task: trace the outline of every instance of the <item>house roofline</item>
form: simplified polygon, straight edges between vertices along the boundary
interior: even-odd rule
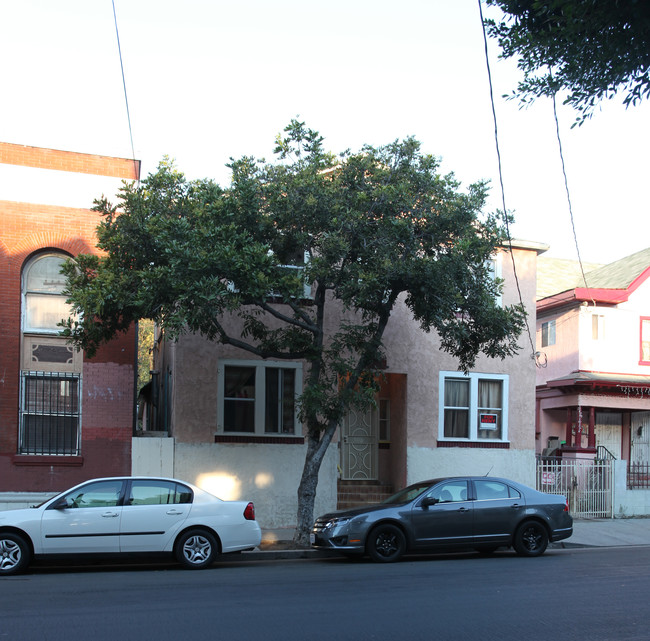
[[[561,306],[593,302],[594,304],[615,305],[628,301],[631,294],[635,292],[650,276],[650,266],[648,266],[633,280],[629,284],[626,288],[599,288],[579,287],[563,291],[552,295],[537,301],[537,313],[556,309]]]

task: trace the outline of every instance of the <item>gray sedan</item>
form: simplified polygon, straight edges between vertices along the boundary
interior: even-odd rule
[[[518,554],[525,556],[538,556],[544,553],[550,540],[554,542],[571,537],[573,530],[573,523],[565,496],[543,493],[511,480],[489,477],[455,477],[429,480],[408,486],[380,504],[329,513],[318,518],[310,535],[313,548],[333,550],[349,556],[367,554],[377,562],[394,562],[407,552],[470,548],[490,553],[500,547],[513,546]]]

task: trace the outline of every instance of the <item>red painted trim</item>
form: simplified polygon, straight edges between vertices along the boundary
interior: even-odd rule
[[[631,282],[626,289],[602,288],[590,288],[580,287],[565,291],[546,298],[538,302],[537,307],[538,312],[554,308],[572,302],[589,302],[593,301],[603,304],[618,304],[627,301],[632,293],[638,289],[650,276],[650,265],[644,271]]]
[[[436,445],[440,448],[450,448],[454,447],[463,448],[470,448],[481,449],[485,448],[490,449],[510,449],[510,443],[506,442],[497,442],[483,441],[479,442],[475,441],[440,441],[440,439]]]

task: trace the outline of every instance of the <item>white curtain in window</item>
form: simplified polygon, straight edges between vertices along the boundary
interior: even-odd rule
[[[478,399],[479,417],[478,434],[480,438],[497,439],[501,439],[502,411],[502,388],[503,384],[501,380],[480,379],[478,385]],[[496,429],[481,429],[480,418],[481,413],[496,415],[497,417]]]
[[[469,438],[469,407],[470,381],[465,379],[446,379],[444,393],[445,405],[444,428],[444,437]]]

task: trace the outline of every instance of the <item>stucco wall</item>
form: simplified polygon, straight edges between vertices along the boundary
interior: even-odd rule
[[[624,460],[613,461],[614,467],[614,487],[613,512],[615,517],[625,517],[646,516],[650,515],[650,489],[627,489],[627,466],[628,462]]]
[[[171,438],[135,438],[133,450],[134,454],[133,474],[170,476],[190,482],[211,492],[225,500],[249,500],[255,503],[257,520],[262,528],[268,529],[296,526],[297,493],[306,453],[306,445],[222,444],[208,444],[180,443]],[[336,508],[336,487],[338,456],[338,449],[334,445],[329,448],[320,470],[314,517]],[[159,466],[161,459],[166,462]]]
[[[427,479],[447,476],[462,475],[488,475],[494,477],[504,477],[535,487],[535,453],[533,449],[523,450],[482,449],[462,448],[434,448],[408,447],[408,484]]]

